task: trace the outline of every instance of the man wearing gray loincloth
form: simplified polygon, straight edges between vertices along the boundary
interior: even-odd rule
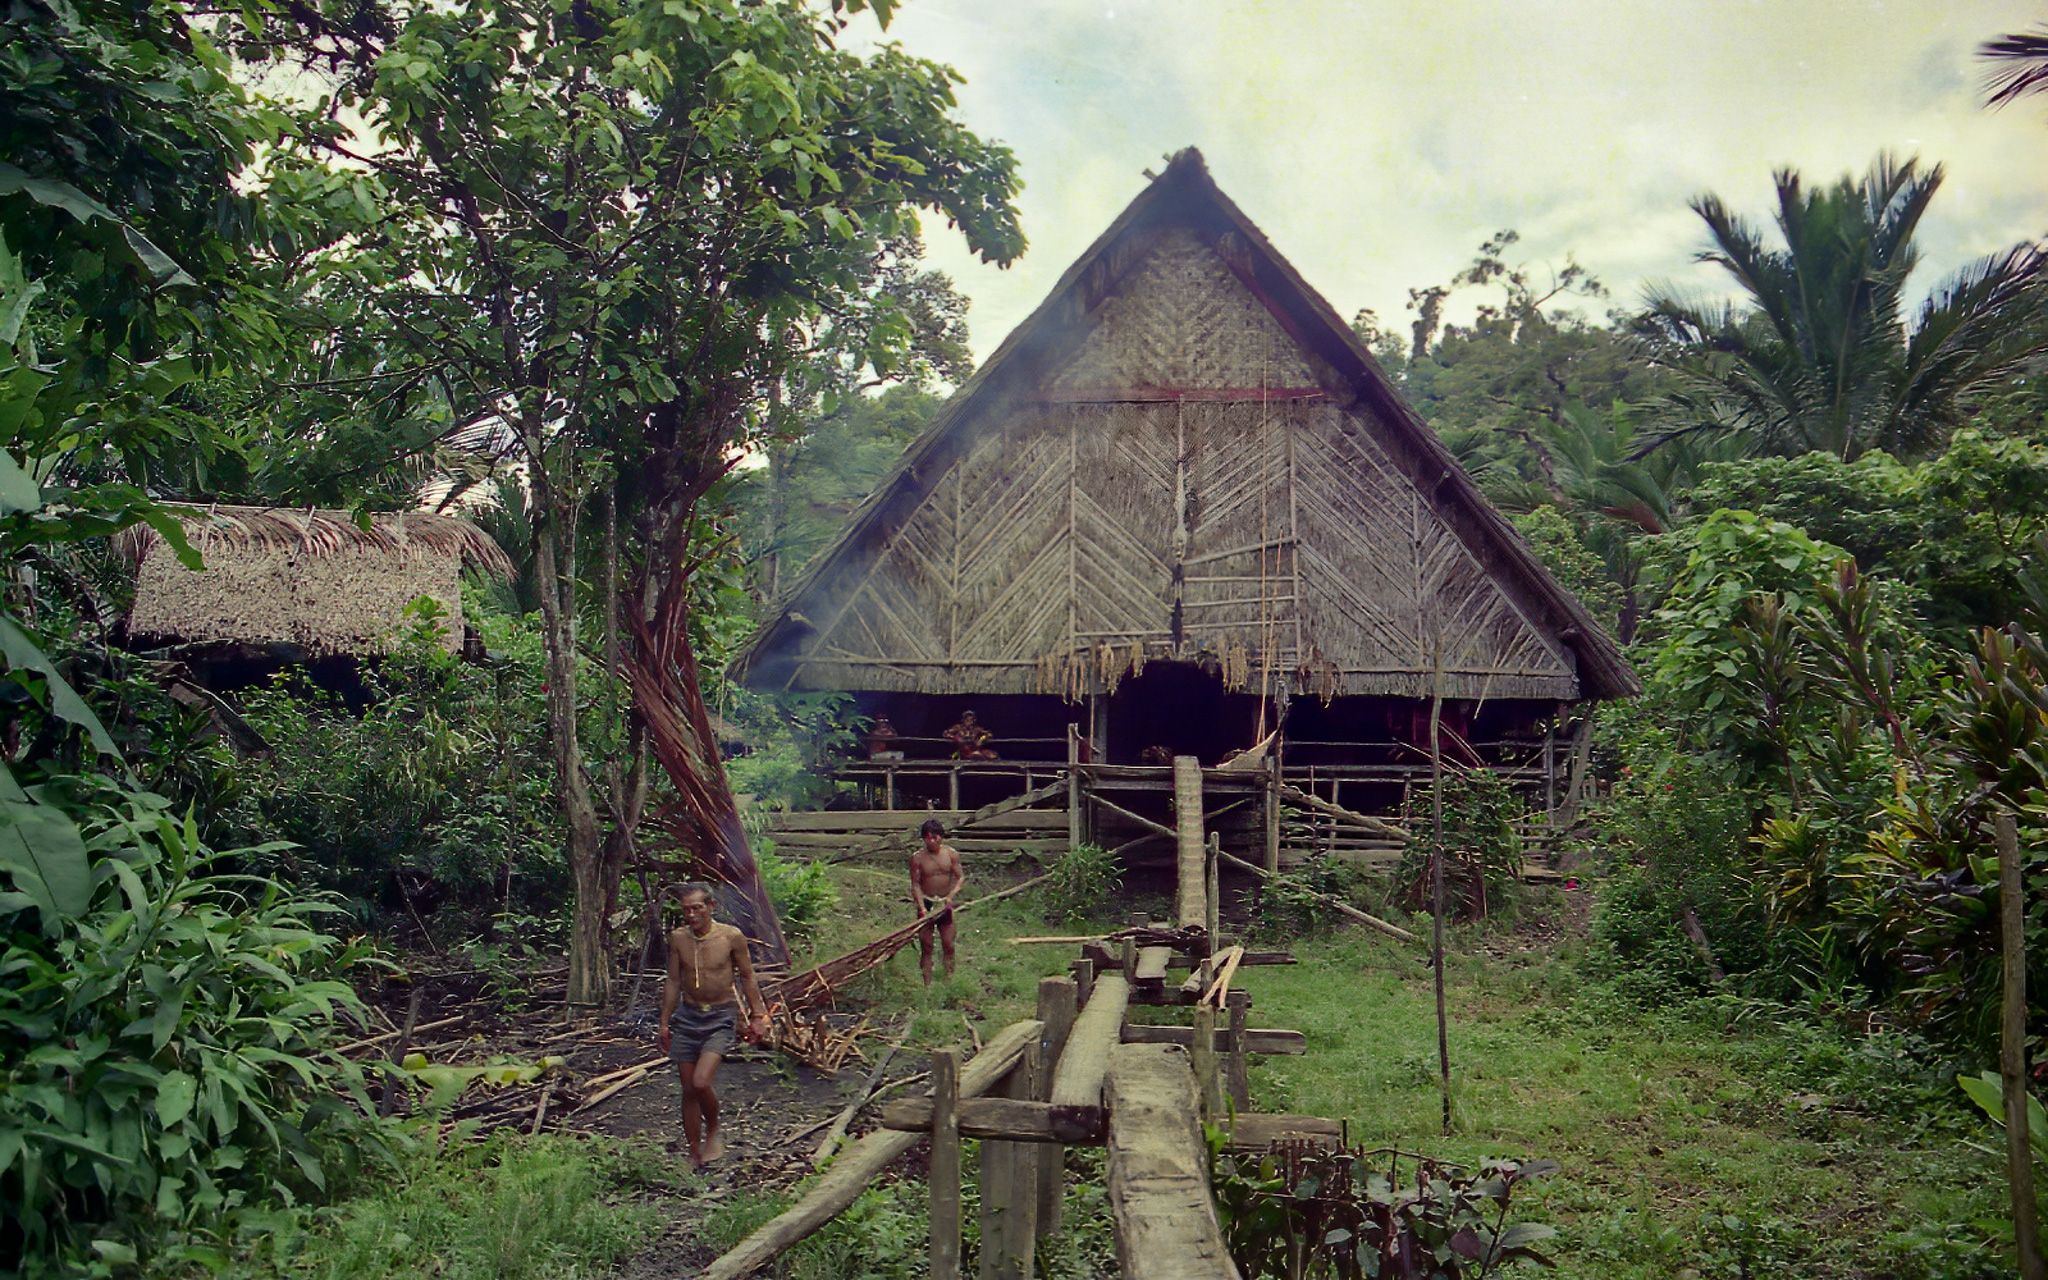
[[[745,937],[739,929],[713,920],[714,892],[706,883],[684,885],[680,895],[685,927],[670,932],[668,973],[663,995],[657,1044],[677,1066],[682,1098],[682,1114],[692,1168],[700,1170],[723,1155],[715,1081],[722,1059],[732,1051],[740,1032],[736,988],[743,993],[746,1007],[754,1010],[744,1037],[750,1043],[767,1033],[767,1007],[756,981]]]

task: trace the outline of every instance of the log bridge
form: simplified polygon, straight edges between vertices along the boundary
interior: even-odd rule
[[[933,1053],[930,1091],[883,1108],[880,1128],[845,1149],[800,1201],[709,1265],[703,1280],[738,1280],[766,1265],[849,1206],[866,1186],[923,1135],[930,1139],[930,1267],[933,1280],[957,1280],[961,1273],[961,1139],[980,1140],[981,1280],[1028,1280],[1035,1272],[1035,1240],[1060,1229],[1066,1145],[1103,1146],[1120,1269],[1126,1280],[1236,1280],[1210,1189],[1203,1121],[1221,1125],[1234,1148],[1261,1149],[1280,1139],[1336,1144],[1338,1124],[1309,1116],[1251,1114],[1246,1063],[1250,1054],[1300,1054],[1307,1047],[1300,1031],[1249,1027],[1250,993],[1231,987],[1237,971],[1248,964],[1293,962],[1291,956],[1226,945],[1219,932],[1216,888],[1220,843],[1203,832],[1203,773],[1195,758],[1174,762],[1178,887],[1173,921],[1158,925],[1141,917],[1111,939],[1119,950],[1091,944],[1069,975],[1041,980],[1035,1017],[1009,1025],[964,1064],[954,1048]],[[1188,1026],[1133,1024],[1131,1007],[1187,1008]],[[1190,971],[1178,984],[1168,980],[1176,968]]]

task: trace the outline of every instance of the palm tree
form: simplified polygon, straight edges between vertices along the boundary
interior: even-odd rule
[[[1987,105],[1995,108],[2002,107],[2024,96],[2048,92],[2048,27],[2033,31],[2010,34],[1988,41],[1979,47],[1978,55],[1996,65],[1987,82]]]
[[[1697,257],[1725,268],[1745,295],[1742,305],[1695,302],[1666,291],[1653,291],[1637,327],[1655,360],[1677,373],[1677,388],[1662,407],[1658,441],[1702,433],[1738,437],[1748,452],[1790,454],[1824,450],[1849,460],[1873,448],[1911,456],[1937,446],[1990,393],[2010,385],[2030,361],[2048,351],[2048,297],[2039,250],[2026,244],[1977,261],[1936,289],[1909,325],[1904,319],[1906,282],[1920,261],[1913,234],[1943,179],[1943,170],[1881,155],[1861,181],[1846,176],[1830,187],[1809,190],[1793,169],[1775,173],[1781,248],[1712,194],[1691,202],[1710,232],[1711,245]]]

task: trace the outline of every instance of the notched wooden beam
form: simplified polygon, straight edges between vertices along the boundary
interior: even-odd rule
[[[1299,1030],[1276,1029],[1246,1029],[1245,1052],[1269,1056],[1298,1056],[1306,1053],[1305,1034]],[[1123,1032],[1123,1043],[1170,1044],[1192,1047],[1194,1033],[1192,1027],[1137,1025],[1127,1025]],[[1218,1052],[1227,1051],[1227,1029],[1218,1029],[1215,1033],[1215,1045]]]
[[[1062,1105],[1018,1099],[986,1097],[963,1100],[955,1110],[962,1137],[1004,1141],[1098,1145],[1103,1141],[1104,1116],[1101,1107]],[[929,1132],[932,1121],[932,1101],[928,1097],[893,1101],[880,1113],[883,1128],[906,1132]]]

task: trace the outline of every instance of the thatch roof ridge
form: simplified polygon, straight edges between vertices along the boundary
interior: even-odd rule
[[[1272,311],[1277,322],[1340,376],[1396,438],[1409,479],[1476,555],[1506,571],[1493,574],[1573,651],[1588,696],[1619,697],[1640,693],[1640,683],[1619,649],[1577,599],[1555,582],[1509,523],[1491,505],[1426,423],[1402,399],[1364,344],[1235,204],[1214,183],[1199,152],[1192,146],[1174,155],[1168,165],[1080,255],[1039,305],[943,407],[894,469],[857,508],[837,537],[813,559],[778,604],[776,614],[733,662],[732,673],[739,678],[783,643],[790,626],[829,627],[833,618],[807,619],[794,606],[831,585],[822,582],[848,548],[868,539],[899,498],[919,490],[932,463],[943,467],[954,436],[1020,381],[1028,382],[1040,357],[1052,355],[1093,307],[1078,296],[1085,285],[1102,298],[1143,253],[1128,253],[1120,267],[1110,251],[1133,229],[1151,219],[1187,218],[1191,210],[1176,206],[1174,198],[1191,196],[1219,217],[1223,230],[1241,236],[1248,253],[1225,253],[1226,264]]]
[[[249,549],[327,556],[347,550],[374,552],[403,557],[461,558],[467,566],[498,577],[511,577],[516,571],[505,551],[484,531],[462,517],[426,512],[373,513],[364,527],[351,512],[310,508],[282,508],[215,504],[177,508],[189,540],[203,553],[208,542],[230,544]],[[115,536],[115,549],[138,569],[160,541],[160,535],[147,525],[137,524]]]

